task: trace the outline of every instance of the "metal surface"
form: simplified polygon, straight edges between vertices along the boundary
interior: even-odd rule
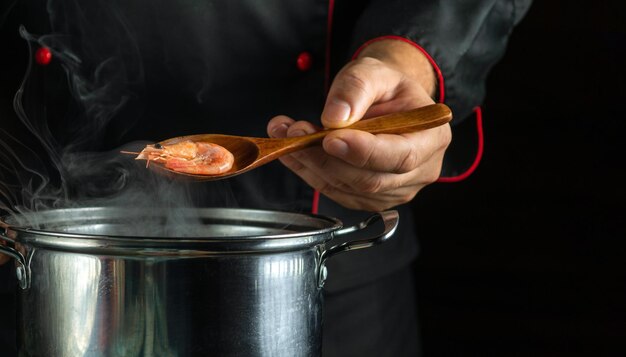
[[[383,233],[371,238],[355,240],[346,242],[333,247],[323,252],[322,259],[322,263],[327,259],[339,253],[346,252],[352,250],[367,248],[383,242],[391,237],[397,228],[399,216],[397,211],[385,211],[371,216],[359,224],[341,229],[334,232],[334,236],[338,236],[355,232],[365,229],[377,221],[382,221],[384,225]]]
[[[397,215],[383,213],[384,232],[366,240],[361,239],[326,251],[325,246],[334,236],[360,230],[377,219],[371,219],[361,225],[342,230],[340,222],[332,218],[276,212],[228,209],[189,211],[200,223],[191,230],[173,227],[134,224],[129,222],[146,219],[145,215],[131,216],[139,211],[102,209],[95,208],[47,212],[36,217],[5,217],[3,237],[12,247],[0,248],[15,258],[19,265],[31,269],[29,286],[20,291],[19,338],[19,356],[318,356],[321,352],[323,293],[321,287],[326,269],[322,262],[335,253],[366,247],[365,241],[382,241],[392,233],[397,223]],[[37,217],[37,229],[12,224]],[[121,233],[142,234],[136,227],[147,227],[146,238],[129,236]],[[168,230],[187,237],[163,236],[159,233]]]

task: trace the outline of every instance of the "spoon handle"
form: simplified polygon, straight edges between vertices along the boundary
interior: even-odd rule
[[[432,128],[449,122],[452,118],[451,110],[444,104],[438,103],[408,111],[389,114],[364,120],[359,121],[346,128],[365,131],[375,134],[402,134]]]
[[[389,114],[359,121],[345,128],[365,131],[374,134],[399,134],[408,133],[431,128],[447,123],[452,119],[451,109],[444,104],[438,103],[408,111]],[[312,134],[296,137],[291,137],[279,139],[263,139],[264,145],[260,150],[259,157],[263,157],[258,163],[264,163],[272,160],[282,155],[315,145],[323,140],[324,137],[330,132],[337,129],[327,129]]]

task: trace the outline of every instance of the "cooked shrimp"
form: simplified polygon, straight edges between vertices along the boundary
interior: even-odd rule
[[[226,172],[232,168],[234,161],[234,157],[232,153],[223,147],[217,144],[202,142],[195,142],[188,140],[174,144],[168,145],[155,144],[153,145],[148,145],[140,152],[136,158],[138,160],[147,160],[147,166],[151,162],[163,163],[165,167],[174,171],[185,173],[203,175],[214,175]]]

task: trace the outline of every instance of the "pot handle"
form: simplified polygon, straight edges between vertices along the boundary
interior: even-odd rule
[[[29,285],[30,277],[28,265],[25,258],[23,254],[14,248],[13,247],[15,242],[10,236],[8,226],[1,222],[0,223],[0,240],[13,246],[2,244],[0,244],[0,253],[5,254],[15,259],[20,264],[16,269],[17,278],[22,289],[26,289]]]
[[[382,233],[374,237],[370,238],[345,242],[334,246],[329,249],[324,251],[321,256],[322,266],[326,260],[337,254],[352,250],[367,248],[382,243],[391,237],[397,228],[399,220],[399,213],[395,210],[388,210],[390,211],[379,212],[374,214],[358,224],[335,231],[333,236],[338,236],[343,235],[364,229],[373,224],[381,220],[384,225],[384,229]]]
[[[337,254],[348,251],[366,248],[382,243],[391,237],[397,228],[399,220],[399,215],[397,211],[392,210],[377,213],[369,217],[365,220],[355,225],[338,230],[334,232],[333,236],[339,236],[364,229],[376,222],[382,220],[384,225],[384,229],[382,233],[376,236],[371,238],[348,241],[334,246],[326,250],[321,253],[318,281],[318,287],[322,288],[327,277],[327,269],[325,264],[326,260]]]

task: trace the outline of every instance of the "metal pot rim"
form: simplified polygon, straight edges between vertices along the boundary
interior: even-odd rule
[[[268,210],[229,208],[177,208],[177,215],[195,215],[203,220],[231,224],[234,229],[242,223],[258,227],[260,231],[268,227],[276,228],[277,233],[265,234],[238,234],[215,236],[199,236],[187,237],[98,234],[63,232],[45,228],[45,226],[81,219],[87,222],[116,219],[132,219],[132,215],[143,212],[145,208],[92,207],[55,209],[0,218],[0,225],[14,236],[16,242],[46,249],[68,250],[88,253],[134,255],[187,255],[191,256],[215,253],[223,254],[249,252],[288,250],[298,250],[326,242],[332,238],[332,232],[342,228],[342,222],[335,218],[320,215]],[[34,228],[24,224],[19,224],[18,220],[26,221],[30,218],[39,220],[44,228]],[[162,213],[151,212],[163,218],[168,218]]]

